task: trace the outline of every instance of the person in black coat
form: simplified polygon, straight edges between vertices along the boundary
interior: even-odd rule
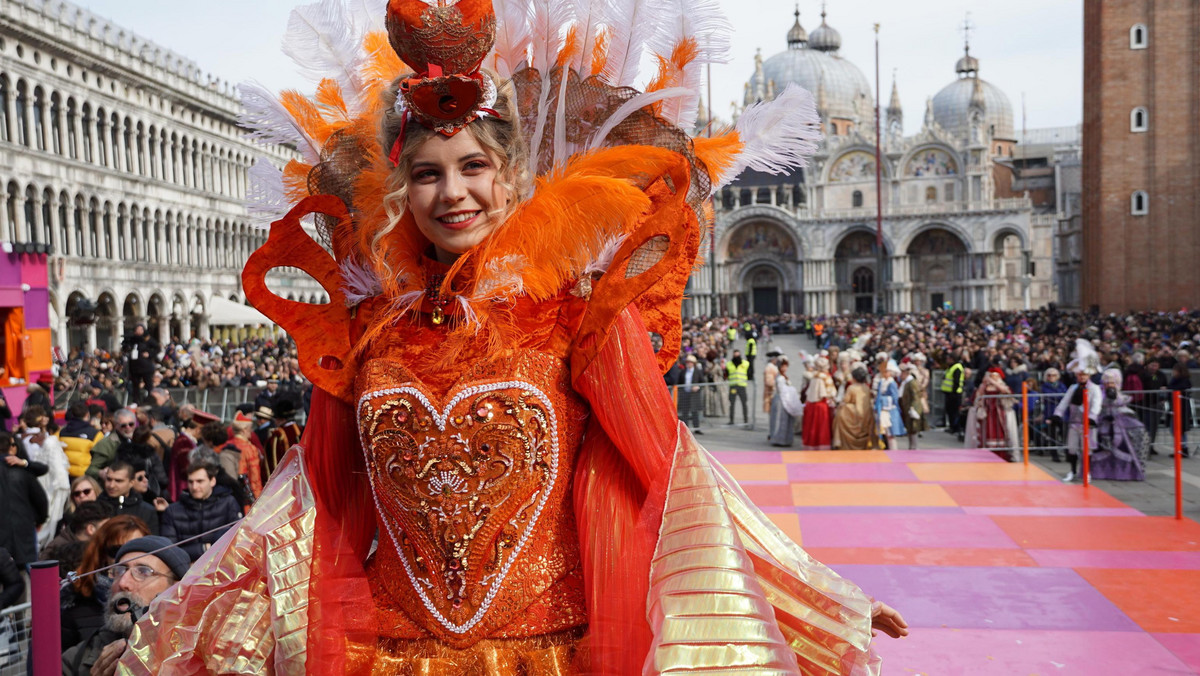
[[[153,379],[158,354],[161,348],[157,340],[148,335],[144,324],[138,324],[132,333],[126,335],[123,339],[121,349],[128,360],[129,372],[129,385],[130,401],[141,403],[154,386]]]
[[[117,459],[109,465],[105,481],[105,492],[99,499],[114,506],[116,515],[130,514],[143,520],[150,527],[151,534],[158,535],[160,522],[159,514],[155,506],[147,502],[133,489],[135,469],[131,464],[121,459]]]
[[[21,457],[23,453],[20,445],[9,432],[0,431],[0,457],[4,458],[0,465],[0,548],[6,549],[20,568],[38,560],[36,530],[46,524],[49,514],[47,497],[33,470],[35,464]]]
[[[162,515],[161,534],[176,543],[206,533],[203,537],[179,545],[194,562],[236,522],[243,516],[239,502],[228,489],[217,484],[217,477],[221,469],[211,463],[199,462],[188,466],[188,492],[181,495],[179,501],[170,505]]]
[[[0,609],[7,608],[17,604],[23,596],[25,589],[25,582],[16,563],[7,550],[0,548],[0,598]]]

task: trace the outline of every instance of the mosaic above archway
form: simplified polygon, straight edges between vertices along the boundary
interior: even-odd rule
[[[957,163],[949,154],[943,150],[935,148],[929,148],[917,152],[909,160],[905,169],[905,175],[912,177],[952,176],[957,174]]]
[[[863,151],[852,151],[839,158],[833,166],[830,172],[830,182],[857,182],[875,179],[875,157],[870,153]]]
[[[767,254],[784,258],[794,259],[797,254],[796,247],[790,236],[779,226],[769,223],[753,223],[741,227],[733,235],[729,244],[728,255],[731,260],[738,260],[752,257],[756,255]]]

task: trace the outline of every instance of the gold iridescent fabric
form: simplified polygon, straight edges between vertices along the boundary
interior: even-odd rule
[[[879,661],[870,650],[871,601],[862,591],[810,557],[757,509],[715,459],[697,444],[683,425],[671,473],[659,539],[651,569],[651,588],[648,601],[654,640],[646,673],[675,674],[714,670],[730,673],[875,676],[879,673]]]
[[[310,568],[315,507],[299,448],[293,448],[286,456],[248,516],[210,548],[191,568],[181,581],[151,603],[148,614],[136,625],[118,669],[119,674],[140,675],[213,673],[226,674],[304,674],[306,657]]]
[[[367,364],[357,382],[360,434],[381,526],[380,545],[368,569],[376,601],[393,626],[410,619],[422,632],[455,649],[464,649],[485,638],[537,636],[586,623],[577,536],[569,502],[572,471],[587,414],[586,404],[568,387],[569,372],[563,359],[531,350],[518,350],[469,370],[443,397],[437,397],[396,360],[376,359]],[[410,631],[382,631],[396,638],[416,638]]]

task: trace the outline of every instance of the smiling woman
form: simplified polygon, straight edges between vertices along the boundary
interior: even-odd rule
[[[766,517],[680,422],[662,377],[681,347],[681,300],[705,229],[711,226],[712,187],[748,167],[773,173],[803,162],[819,133],[813,98],[797,88],[743,114],[737,131],[709,139],[689,138],[696,116],[698,68],[720,54],[696,49],[698,26],[719,33],[724,22],[709,1],[595,3],[598,15],[565,2],[513,0],[497,18],[488,0],[390,0],[386,29],[339,44],[346,25],[364,25],[334,0],[298,10],[297,29],[325,25],[330,35],[299,34],[296,44],[335,44],[337,53],[364,53],[337,73],[368,73],[367,81],[323,79],[314,99],[249,91],[246,124],[261,139],[296,142],[307,160],[288,165],[273,191],[300,203],[273,224],[269,241],[250,258],[243,275],[246,297],[296,339],[303,370],[316,387],[305,437],[283,460],[251,511],[140,624],[122,664],[135,674],[179,672],[474,674],[549,676],[735,670],[762,673],[878,674],[871,629],[906,634],[901,617],[804,553]],[[330,303],[316,307],[279,299],[266,288],[266,272],[278,266],[303,267],[330,292]],[[629,87],[649,34],[664,57],[660,81],[645,94]],[[634,4],[648,22],[645,34],[625,33]],[[300,221],[314,213],[326,248],[309,239]]]

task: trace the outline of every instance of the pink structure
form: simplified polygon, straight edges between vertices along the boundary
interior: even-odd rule
[[[28,384],[37,381],[40,376],[52,374],[52,351],[47,255],[44,251],[46,245],[4,243],[0,258],[0,325],[3,329],[3,341],[0,345],[0,386],[14,414],[20,411],[27,395]]]

